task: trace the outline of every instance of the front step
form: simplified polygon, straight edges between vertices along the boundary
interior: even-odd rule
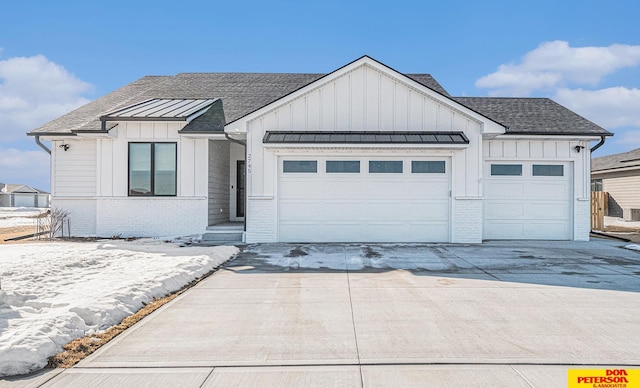
[[[217,243],[228,242],[241,243],[243,238],[243,231],[206,231],[202,236],[202,242],[213,242]]]

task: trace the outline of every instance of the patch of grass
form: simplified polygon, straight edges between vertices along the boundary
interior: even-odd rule
[[[211,271],[201,277],[196,279],[189,283],[179,290],[161,298],[156,298],[135,313],[125,318],[118,324],[109,328],[103,332],[75,339],[63,347],[64,351],[49,358],[46,368],[70,368],[94,352],[114,338],[162,306],[174,299],[181,294],[218,270],[218,266]]]

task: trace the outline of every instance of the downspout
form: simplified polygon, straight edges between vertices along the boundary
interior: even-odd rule
[[[599,148],[605,143],[606,137],[603,135],[601,138],[600,142],[595,145],[595,146],[590,149],[591,154],[592,153]]]
[[[247,185],[248,175],[246,171],[247,171],[247,147],[246,142],[231,138],[228,134],[229,133],[224,133],[226,139],[231,142],[238,144],[244,147],[245,153],[245,199],[244,197],[245,205],[245,210],[243,226],[243,230],[246,234],[247,218]]]
[[[49,154],[51,154],[51,150],[44,145],[40,140],[40,136],[39,135],[35,135],[35,140],[36,144],[42,148],[43,150]]]

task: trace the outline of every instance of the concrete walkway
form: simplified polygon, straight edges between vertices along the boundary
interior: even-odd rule
[[[267,244],[250,246],[226,267],[142,321],[72,369],[48,372],[34,380],[25,379],[14,382],[47,387],[179,386],[184,387],[285,386],[332,387],[423,386],[442,387],[566,387],[568,368],[596,369],[617,365],[640,370],[640,252],[622,249],[617,242],[598,240],[590,242],[491,242],[480,245]]]

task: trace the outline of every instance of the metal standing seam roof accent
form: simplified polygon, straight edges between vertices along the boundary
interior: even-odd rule
[[[211,106],[217,99],[168,99],[154,98],[116,110],[100,117],[101,120],[159,120],[185,120],[189,117]]]
[[[266,131],[263,141],[266,144],[289,144],[293,143],[297,144],[301,143],[316,144],[322,143],[327,144],[449,144],[456,145],[469,144],[469,139],[465,136],[463,132],[441,132],[391,131],[387,132],[341,131],[322,132],[318,131]]]

